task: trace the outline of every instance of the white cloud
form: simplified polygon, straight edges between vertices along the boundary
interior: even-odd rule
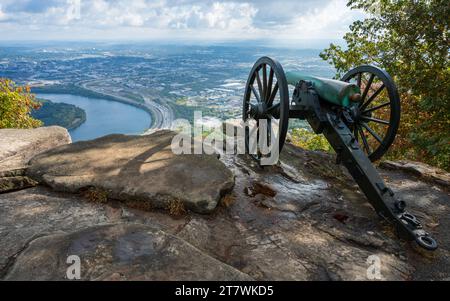
[[[7,20],[7,16],[2,10],[2,6],[0,3],[0,22],[6,20]]]
[[[323,7],[315,8],[307,14],[302,14],[298,17],[293,19],[290,29],[295,30],[299,33],[301,33],[303,38],[313,39],[317,37],[322,38],[335,38],[340,37],[348,30],[348,26],[356,19],[362,17],[362,14],[356,11],[350,11],[346,6],[347,0],[333,0]]]
[[[27,0],[2,0],[3,7],[0,6],[0,19],[9,24],[0,29],[3,37],[10,35],[26,37],[41,34],[41,39],[58,37],[63,38],[67,37],[89,39],[96,39],[100,33],[102,38],[174,38],[190,36],[194,39],[231,39],[272,38],[276,39],[323,38],[339,38],[353,20],[360,16],[346,8],[346,0],[246,0],[242,1],[234,0],[87,0],[51,0],[47,1]],[[76,3],[82,4],[77,8]]]
[[[130,2],[126,1],[122,1],[108,2],[104,0],[95,0],[91,3],[82,5],[82,15],[83,23],[92,27],[101,26],[106,26],[110,27],[119,26],[134,26],[161,29],[220,29],[224,30],[235,29],[242,29],[251,26],[253,18],[257,10],[253,5],[246,3],[224,2],[226,3],[215,2],[210,5],[205,5],[200,2],[194,5],[186,5],[172,6],[164,1],[149,3],[143,0]]]

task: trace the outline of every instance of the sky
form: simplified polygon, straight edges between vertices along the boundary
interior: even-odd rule
[[[363,12],[350,10],[346,5],[347,0],[183,0],[0,0],[0,41],[17,40],[158,40],[225,41],[263,39],[284,42],[303,40],[336,40],[341,38],[353,21],[364,18]]]

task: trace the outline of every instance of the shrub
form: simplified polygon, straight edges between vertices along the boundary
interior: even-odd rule
[[[5,78],[0,78],[0,128],[31,128],[38,127],[42,125],[41,121],[32,118],[30,114],[33,109],[35,110],[39,108],[40,104],[35,100],[35,96],[30,93],[30,88],[28,87],[17,86],[13,81]]]
[[[313,151],[319,150],[327,152],[333,152],[332,147],[323,135],[316,135],[315,133],[304,128],[296,128],[292,130],[292,142],[293,144],[302,148],[310,150],[315,150]]]

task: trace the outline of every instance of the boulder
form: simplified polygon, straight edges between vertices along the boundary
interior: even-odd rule
[[[44,127],[33,129],[0,129],[0,193],[18,190],[35,186],[37,182],[25,176],[24,171],[27,166],[30,159],[36,155],[43,152],[58,146],[71,143],[71,139],[69,134],[65,128],[55,126]]]
[[[102,191],[111,199],[144,202],[150,207],[177,210],[178,204],[182,204],[186,208],[201,213],[208,213],[214,210],[222,196],[233,188],[234,182],[234,176],[226,166],[214,155],[175,155],[171,149],[171,142],[176,133],[165,129],[146,136],[109,135],[95,140],[80,142],[59,147],[39,155],[32,160],[26,174],[39,182],[47,184],[57,191],[78,192],[91,187]]]
[[[431,166],[425,163],[409,161],[404,160],[398,161],[391,161],[387,160],[380,163],[380,167],[385,169],[396,170],[400,170],[411,173],[427,181],[433,182],[446,187],[450,187],[450,173],[447,172],[439,168]]]
[[[71,139],[68,131],[64,128],[56,126],[52,126],[48,127],[42,127],[34,129],[0,129],[0,171],[21,168],[27,165],[29,160],[36,155],[43,152],[61,145],[71,143]]]

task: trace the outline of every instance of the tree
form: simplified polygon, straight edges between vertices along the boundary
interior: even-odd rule
[[[332,44],[321,53],[321,57],[335,66],[338,78],[352,68],[362,64],[374,64],[384,69],[392,75],[398,86],[402,101],[402,118],[396,142],[389,154],[392,157],[419,160],[450,170],[450,62],[449,52],[450,42],[450,6],[448,0],[378,0],[374,1],[358,0],[349,0],[347,6],[353,9],[360,9],[367,13],[368,17],[361,21],[355,21],[350,27],[350,31],[344,37],[346,48]]]
[[[34,95],[30,93],[30,88],[18,86],[15,83],[8,79],[0,78],[0,128],[31,128],[40,126],[42,123],[38,120],[32,118],[30,114],[33,109],[38,109],[40,105],[35,99]]]

